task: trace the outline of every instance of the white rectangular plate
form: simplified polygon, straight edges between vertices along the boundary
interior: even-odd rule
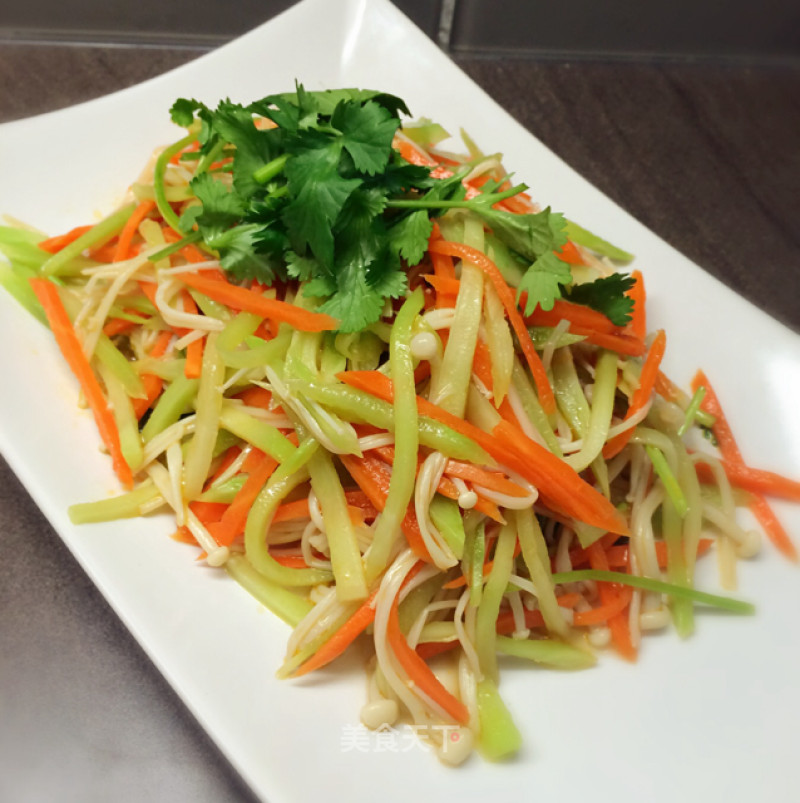
[[[401,736],[363,744],[354,736],[365,685],[358,661],[301,683],[273,680],[289,631],[223,575],[194,565],[189,551],[166,537],[172,527],[168,517],[75,528],[66,517],[67,505],[117,491],[88,412],[77,409],[75,384],[60,360],[48,333],[3,294],[0,298],[0,449],[62,538],[198,719],[258,795],[275,803],[309,803],[328,798],[333,788],[352,801],[487,799],[521,794],[545,800],[660,801],[720,799],[738,801],[790,799],[795,780],[796,727],[800,716],[800,642],[795,636],[800,597],[798,569],[777,558],[771,548],[741,568],[741,594],[759,604],[756,617],[740,618],[700,613],[697,635],[684,644],[671,635],[648,638],[636,667],[605,655],[596,669],[575,675],[506,666],[501,690],[525,737],[524,751],[513,761],[493,766],[476,757],[458,770],[447,769]],[[0,210],[55,234],[109,211],[157,146],[178,139],[167,112],[175,98],[186,95],[214,104],[223,96],[244,102],[293,87],[295,78],[311,89],[356,86],[386,90],[405,98],[414,115],[434,117],[453,132],[463,125],[486,151],[501,151],[514,175],[535,185],[540,200],[637,254],[651,300],[650,325],[668,330],[667,372],[684,383],[702,365],[723,399],[747,460],[778,471],[800,476],[800,338],[751,306],[669,247],[565,165],[484,94],[388,2],[307,0],[264,26],[199,60],[132,89],[59,112],[0,126]],[[800,534],[799,510],[777,505],[787,529]]]

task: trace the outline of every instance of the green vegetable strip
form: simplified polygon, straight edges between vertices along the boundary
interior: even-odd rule
[[[167,199],[164,179],[167,167],[172,157],[197,139],[196,133],[193,131],[185,137],[163,150],[157,159],[154,169],[153,184],[155,195],[156,205],[164,220],[174,231],[183,237],[186,233],[181,229],[178,215],[174,212]]]
[[[438,574],[430,578],[415,588],[399,603],[398,612],[400,628],[403,633],[408,633],[420,615],[441,588],[444,581],[444,574]]]
[[[363,563],[356,534],[348,512],[347,501],[335,466],[329,453],[323,450],[317,450],[310,459],[308,465],[312,488],[319,502],[325,527],[336,588],[337,598],[341,601],[363,600],[368,595],[368,590]]]
[[[484,322],[487,344],[491,359],[491,367],[493,387],[493,399],[496,406],[500,405],[506,396],[510,385],[515,358],[514,344],[510,329],[505,317],[504,309],[499,297],[491,283],[487,283],[484,292]]]
[[[207,316],[225,322],[231,321],[232,314],[228,307],[212,299],[195,289],[189,288],[188,291],[202,313]]]
[[[142,400],[147,395],[141,379],[133,364],[113,343],[106,335],[101,333],[96,344],[94,354],[98,360],[117,380],[124,388],[129,397]]]
[[[285,497],[295,488],[308,479],[307,463],[319,447],[317,440],[310,438],[303,441],[290,457],[277,468],[259,494],[249,511],[246,523],[244,536],[246,557],[255,569],[269,580],[283,586],[308,586],[329,582],[332,578],[330,571],[315,569],[295,569],[282,566],[270,555],[266,541],[266,534],[275,511]]]
[[[522,556],[537,594],[538,603],[548,630],[564,638],[569,638],[570,628],[562,615],[555,594],[555,585],[552,579],[548,549],[538,521],[532,509],[530,508],[513,512],[513,519],[517,529]]]
[[[143,508],[149,509],[151,504],[161,497],[154,483],[149,478],[132,491],[111,498],[85,503],[76,504],[69,507],[68,514],[72,524],[81,524],[101,522],[141,516]]]
[[[484,566],[486,546],[485,541],[485,521],[482,521],[479,525],[471,534],[469,542],[467,579],[469,583],[469,604],[477,608],[481,603],[483,594],[484,576]]]
[[[484,756],[489,760],[494,761],[509,757],[518,751],[522,744],[522,738],[508,710],[499,694],[495,682],[488,677],[484,677],[477,685],[477,694],[478,714],[480,726],[479,747]]]
[[[200,495],[207,477],[213,455],[219,427],[219,421],[223,400],[222,385],[224,381],[225,369],[216,349],[216,333],[212,332],[207,335],[203,356],[201,373],[197,395],[195,429],[187,449],[184,465],[183,484],[184,498],[190,501]]]
[[[667,548],[667,580],[674,584],[689,587],[682,535],[682,517],[677,513],[676,508],[668,495],[662,505],[662,535]],[[672,617],[678,634],[685,638],[692,632],[693,612],[691,601],[684,599],[672,599]]]
[[[688,505],[678,482],[675,476],[669,466],[662,452],[655,446],[647,444],[645,448],[652,464],[655,472],[661,481],[668,496],[680,517],[685,516],[688,510]]]
[[[255,598],[271,611],[292,627],[296,627],[313,607],[313,603],[294,592],[272,582],[256,571],[244,556],[235,554],[230,556],[225,565],[226,572]]]
[[[584,437],[590,428],[591,411],[585,395],[572,358],[572,353],[570,349],[556,349],[553,354],[552,364],[553,388],[557,403],[570,426],[580,437]]]
[[[156,252],[150,255],[148,259],[154,264],[179,251],[187,245],[200,242],[202,239],[200,232],[195,231],[176,242],[168,245]]]
[[[146,444],[167,428],[178,421],[182,415],[190,409],[192,403],[196,396],[199,383],[198,379],[188,378],[181,372],[166,388],[160,396],[141,432],[143,440]]]
[[[609,351],[601,351],[596,363],[589,430],[583,440],[583,445],[579,452],[565,458],[565,462],[578,472],[583,471],[600,454],[608,436],[616,391],[617,369],[617,355]]]
[[[108,241],[121,230],[135,208],[136,203],[130,203],[113,213],[45,261],[41,269],[42,273],[50,277],[59,275],[68,271],[72,260],[81,255],[84,250],[101,245]]]
[[[138,420],[134,412],[131,400],[122,384],[109,369],[101,365],[100,372],[105,387],[108,400],[118,431],[122,455],[134,473],[140,468],[143,458],[143,446],[138,426]]]
[[[388,564],[392,549],[401,530],[401,524],[414,494],[416,479],[419,442],[419,430],[413,362],[410,347],[413,324],[423,306],[424,298],[419,288],[409,295],[396,315],[390,341],[389,362],[394,388],[395,455],[386,503],[375,525],[373,541],[366,558],[367,577],[370,583],[382,574]]]
[[[481,669],[485,676],[496,680],[498,676],[497,658],[495,645],[496,639],[496,623],[503,597],[507,588],[513,567],[513,553],[516,539],[516,535],[512,526],[507,523],[500,531],[494,553],[492,570],[484,586],[483,597],[477,611],[475,631],[475,645]]]
[[[588,668],[596,664],[596,657],[590,652],[558,641],[546,639],[516,639],[504,636],[498,636],[496,646],[500,654],[523,658],[551,668],[570,670]]]
[[[701,386],[694,393],[686,410],[684,420],[678,431],[678,435],[682,436],[690,429],[694,422],[706,393],[706,388]]]
[[[461,509],[456,501],[437,494],[435,494],[429,506],[429,511],[432,522],[456,557],[460,560],[463,556],[466,536]]]
[[[635,256],[611,244],[571,221],[566,221],[566,231],[568,238],[577,244],[585,247],[590,250],[619,262],[626,263],[632,261]]]
[[[439,370],[432,376],[429,396],[431,401],[452,414],[463,417],[466,406],[468,389],[470,384],[474,355],[481,319],[484,279],[484,274],[478,267],[462,261],[460,286],[449,337]],[[466,244],[478,250],[483,249],[483,225],[478,219],[470,217],[465,220],[464,240]]]
[[[368,424],[391,432],[395,431],[394,411],[392,405],[367,393],[339,384],[335,385],[318,382],[304,382],[297,384],[306,396],[324,405],[347,421]],[[445,426],[423,416],[419,417],[419,441],[421,445],[439,451],[452,458],[470,461],[480,465],[489,462],[489,458],[481,448],[471,440]]]
[[[4,288],[25,310],[44,325],[48,325],[47,319],[41,306],[27,279],[22,272],[0,263],[0,287]],[[31,272],[31,276],[36,275]]]
[[[696,603],[704,604],[734,613],[745,614],[751,614],[755,612],[754,606],[750,603],[689,588],[653,579],[612,571],[594,570],[588,569],[557,573],[553,574],[553,581],[557,584],[573,583],[588,580],[617,583],[630,586],[639,589],[667,595],[677,598],[684,598]]]
[[[526,372],[517,358],[515,358],[512,373],[512,383],[519,396],[524,410],[533,425],[542,437],[550,451],[561,458],[562,452],[547,416],[540,403],[537,395]]]
[[[198,501],[225,503],[230,504],[246,481],[247,476],[243,474],[238,474],[221,483],[215,483],[205,491],[198,497]]]
[[[235,369],[244,369],[260,368],[264,366],[284,359],[290,339],[290,335],[283,326],[278,336],[268,341],[251,335],[244,339],[248,349],[232,352],[226,352],[225,361],[228,366]]]
[[[279,462],[283,462],[293,454],[295,447],[277,428],[266,422],[258,419],[241,410],[234,404],[227,402],[222,405],[218,424],[223,428],[269,455]]]

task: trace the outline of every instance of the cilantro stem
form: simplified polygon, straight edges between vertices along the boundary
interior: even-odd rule
[[[439,209],[474,209],[476,204],[475,200],[429,200],[422,199],[406,199],[388,200],[386,204],[387,208],[416,209],[422,208]],[[484,199],[491,198],[491,205],[519,194],[527,189],[527,185],[519,184],[499,193],[492,193],[487,196],[478,196]],[[485,199],[480,203],[486,203]]]
[[[282,172],[290,154],[286,153],[273,159],[255,171],[253,175],[256,182],[263,184],[276,176]]]
[[[669,595],[675,598],[681,598],[715,607],[735,613],[744,614],[752,614],[755,610],[754,606],[747,602],[728,597],[711,594],[696,589],[664,582],[660,580],[612,571],[586,569],[552,574],[553,583],[560,584],[584,581],[588,580],[617,583],[630,586],[642,590]]]
[[[153,185],[156,203],[160,213],[169,226],[181,235],[185,234],[180,227],[179,217],[174,211],[167,199],[164,178],[168,163],[172,157],[190,144],[197,138],[197,133],[194,129],[188,135],[162,151],[156,161],[154,170]]]
[[[203,237],[199,231],[195,231],[187,235],[180,240],[169,245],[153,254],[148,258],[150,262],[157,262],[180,250],[187,245],[200,241]]]

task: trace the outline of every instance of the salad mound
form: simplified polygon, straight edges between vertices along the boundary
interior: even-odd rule
[[[560,670],[589,668],[607,651],[635,662],[647,633],[673,627],[682,638],[694,633],[697,605],[751,614],[752,604],[695,587],[695,567],[703,554],[716,552],[722,589],[736,588],[736,562],[759,551],[761,534],[741,528],[736,509],[749,507],[777,548],[796,560],[796,549],[768,506],[768,495],[800,500],[800,483],[745,464],[711,384],[701,371],[687,393],[661,371],[667,333],[648,329],[644,275],[622,270],[634,257],[548,207],[541,208],[505,169],[500,154],[484,154],[465,133],[460,146],[434,121],[411,121],[404,102],[388,93],[349,89],[310,93],[299,86],[248,105],[177,100],[170,115],[187,133],[159,152],[130,190],[128,201],[104,220],[51,238],[24,226],[0,226],[0,283],[50,329],[88,404],[123,491],[115,498],[76,503],[69,514],[78,525],[171,510],[178,539],[199,549],[208,571],[225,571],[292,628],[279,678],[299,677],[329,665],[359,641],[369,649],[369,685],[361,720],[374,728],[410,723],[450,765],[462,762],[476,746],[491,760],[515,754],[522,739],[498,690],[503,662],[521,660]]]

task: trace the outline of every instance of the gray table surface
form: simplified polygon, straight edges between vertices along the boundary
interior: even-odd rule
[[[534,134],[619,204],[705,269],[794,330],[800,328],[800,68],[680,62],[672,63],[459,59],[466,72]],[[47,801],[248,801],[254,798],[121,624],[34,505],[7,465],[0,459],[0,612],[0,800],[21,803]],[[152,77],[201,54],[196,50],[17,45],[0,43],[0,123],[61,107]]]

